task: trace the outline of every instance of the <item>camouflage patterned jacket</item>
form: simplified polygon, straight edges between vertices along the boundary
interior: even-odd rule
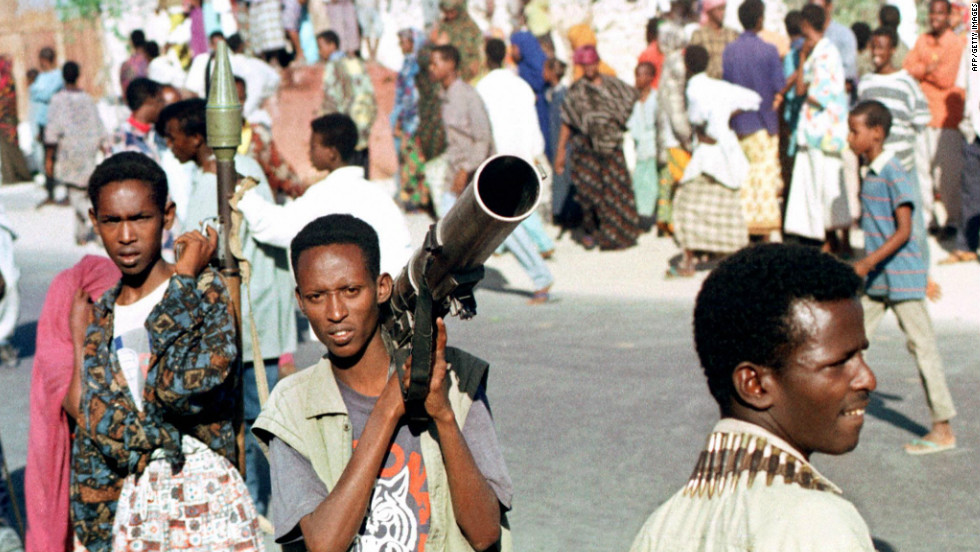
[[[85,343],[79,423],[73,444],[71,478],[71,516],[75,536],[92,552],[111,551],[111,531],[120,490],[126,475],[142,473],[156,449],[178,470],[183,462],[181,440],[183,433],[193,436],[234,463],[235,439],[232,419],[235,412],[240,375],[235,366],[237,350],[228,290],[215,271],[208,269],[198,279],[177,275],[171,277],[167,290],[146,321],[152,353],[143,394],[143,412],[137,409],[111,346],[113,331],[113,308],[120,289],[120,284],[107,291],[94,306],[94,322],[88,328]]]

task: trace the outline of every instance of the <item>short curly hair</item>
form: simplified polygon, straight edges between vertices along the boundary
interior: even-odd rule
[[[141,153],[135,152],[122,152],[111,156],[98,165],[90,177],[88,184],[88,194],[94,210],[97,214],[100,193],[103,188],[112,183],[127,180],[137,180],[145,183],[149,186],[151,193],[151,199],[161,212],[165,212],[168,195],[168,186],[166,174],[160,166],[151,158]]]
[[[380,274],[380,250],[378,234],[371,225],[361,219],[348,214],[333,214],[320,217],[305,225],[290,243],[290,258],[294,273],[298,279],[298,262],[303,252],[316,247],[338,244],[351,244],[356,246],[361,250],[366,267],[372,279],[376,279]]]
[[[795,306],[802,301],[821,302],[856,298],[861,288],[862,280],[850,266],[815,248],[800,245],[764,244],[743,249],[723,261],[706,279],[697,297],[694,312],[694,337],[695,345],[710,391],[726,415],[736,397],[732,378],[735,368],[743,361],[781,370],[789,354],[807,339],[808,329],[798,324],[793,314]]]

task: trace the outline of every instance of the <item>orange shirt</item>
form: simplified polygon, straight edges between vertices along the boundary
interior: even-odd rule
[[[904,62],[903,68],[919,81],[928,102],[932,116],[929,126],[937,128],[956,128],[962,118],[964,109],[964,90],[955,86],[960,60],[965,44],[965,37],[956,35],[952,30],[948,30],[938,38],[929,33],[921,34]],[[935,67],[929,70],[934,63]]]

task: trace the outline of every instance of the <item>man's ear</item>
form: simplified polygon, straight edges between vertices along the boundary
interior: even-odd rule
[[[93,207],[88,210],[88,216],[92,225],[98,235],[98,222],[96,214]]]
[[[380,304],[387,302],[391,297],[393,286],[393,281],[391,277],[388,273],[383,273],[378,277],[377,284],[377,303]]]
[[[164,229],[171,230],[175,217],[175,205],[172,201],[168,201],[164,209]]]
[[[778,385],[774,378],[774,372],[772,368],[748,362],[742,362],[735,369],[732,376],[732,382],[738,400],[758,410],[766,410],[772,406],[774,398],[773,393],[774,385]]]

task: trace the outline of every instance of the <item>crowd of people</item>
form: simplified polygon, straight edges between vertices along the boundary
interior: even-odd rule
[[[394,196],[370,180],[372,129],[381,112],[372,75],[383,31],[377,2],[272,0],[227,3],[161,1],[166,40],[162,48],[141,29],[130,33],[131,54],[117,74],[128,116],[110,129],[81,78],[99,69],[58,62],[52,48],[43,48],[30,75],[32,140],[19,139],[10,61],[0,56],[0,165],[5,183],[39,176],[47,195],[38,208],[71,204],[76,244],[100,243],[110,259],[88,255],[53,281],[40,318],[34,375],[27,474],[27,550],[261,550],[263,530],[287,546],[304,542],[309,550],[383,548],[464,550],[511,547],[506,517],[513,491],[485,398],[486,362],[448,346],[440,321],[425,424],[408,419],[382,320],[395,277],[413,253],[405,213],[445,217],[486,159],[497,153],[521,157],[552,175],[543,204],[502,243],[532,281],[531,305],[549,303],[555,241],[567,234],[585,249],[618,250],[636,246],[644,231],[674,238],[682,254],[666,268],[665,278],[687,278],[713,266],[695,309],[695,341],[710,388],[723,414],[689,484],[651,517],[634,544],[635,550],[681,550],[709,540],[724,549],[739,537],[724,530],[733,526],[759,536],[754,548],[815,538],[795,523],[758,514],[753,502],[776,501],[803,515],[812,503],[822,522],[840,528],[837,549],[872,550],[866,525],[809,462],[811,452],[843,453],[854,447],[874,377],[860,355],[886,310],[894,310],[916,359],[933,420],[930,432],[904,447],[910,455],[954,449],[953,406],[925,302],[941,293],[930,276],[929,234],[956,241],[940,265],[976,261],[980,235],[980,76],[949,0],[930,1],[927,31],[909,43],[907,12],[883,4],[876,27],[837,23],[832,0],[814,0],[791,12],[778,0],[671,0],[646,23],[647,47],[637,54],[634,74],[620,78],[602,58],[595,31],[586,21],[559,35],[549,22],[549,2],[534,0],[474,19],[465,0],[425,1],[420,25],[396,32],[402,56],[389,123],[397,162]],[[225,41],[243,114],[242,140],[233,162],[244,183],[232,202],[243,220],[239,239],[250,277],[242,284],[242,319],[256,322],[237,344],[228,286],[207,264],[215,249],[217,162],[208,141],[205,107],[218,43]],[[306,62],[321,66],[323,98],[309,127],[309,162],[326,177],[310,183],[277,148],[269,107],[283,81]],[[18,303],[11,231],[0,214],[0,363],[17,361],[9,341]],[[328,354],[315,367],[296,371],[296,302]],[[824,365],[840,368],[819,397],[796,388],[786,373],[807,377]],[[864,256],[852,252],[851,228],[863,231]],[[236,444],[233,430],[243,418],[246,442]]]

